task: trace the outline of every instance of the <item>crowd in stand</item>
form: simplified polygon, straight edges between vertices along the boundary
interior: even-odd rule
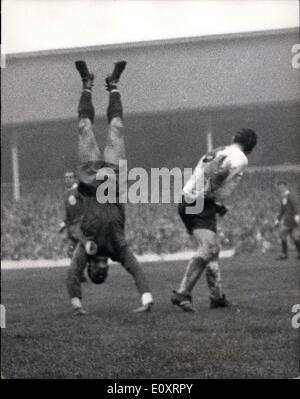
[[[59,224],[64,217],[63,196],[64,187],[62,181],[47,182],[43,181],[36,181],[23,183],[21,189],[21,200],[17,202],[12,201],[11,185],[7,184],[2,185],[1,230],[1,258],[9,260],[32,259],[55,259],[67,257],[67,240],[65,236],[58,233]],[[295,195],[299,194],[300,188],[298,181],[298,174],[294,172],[275,173],[271,172],[254,172],[247,173],[228,203],[230,211],[220,222],[220,228],[219,235],[222,248],[235,248],[237,253],[253,252],[264,253],[270,251],[278,245],[278,233],[273,225],[278,212],[280,201],[276,186],[277,180],[285,180]],[[127,238],[134,251],[139,254],[152,253],[172,253],[192,248],[192,244],[178,215],[176,204],[127,204]]]

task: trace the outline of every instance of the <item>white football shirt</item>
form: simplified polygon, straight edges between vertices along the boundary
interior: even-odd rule
[[[222,202],[228,198],[239,182],[248,163],[248,159],[237,144],[234,143],[225,147],[220,147],[204,155],[200,160],[195,169],[193,174],[186,184],[183,189],[183,193],[186,198],[190,200],[195,200],[202,196],[205,198],[213,198],[217,201],[221,201]],[[219,184],[214,184],[220,177]],[[222,175],[227,177],[222,180]]]

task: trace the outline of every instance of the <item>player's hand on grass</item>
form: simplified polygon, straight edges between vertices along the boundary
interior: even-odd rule
[[[274,227],[278,227],[280,223],[279,219],[276,219],[274,222]]]

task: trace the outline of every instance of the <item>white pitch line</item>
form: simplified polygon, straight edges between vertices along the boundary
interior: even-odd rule
[[[23,260],[17,261],[5,260],[1,261],[1,270],[7,270],[30,269],[48,268],[59,267],[67,267],[70,263],[70,259],[64,258],[65,259],[53,260],[49,259],[29,260]],[[194,251],[184,251],[171,254],[152,254],[136,255],[138,259],[141,263],[156,262],[181,261],[187,260],[191,258],[195,253]],[[231,258],[235,253],[235,249],[228,249],[220,252],[220,259]]]

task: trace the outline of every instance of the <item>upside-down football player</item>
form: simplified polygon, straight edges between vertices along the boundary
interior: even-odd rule
[[[204,155],[200,160],[192,176],[183,189],[182,201],[178,206],[179,214],[188,232],[197,244],[197,254],[190,260],[179,288],[172,293],[171,302],[187,312],[196,311],[192,304],[192,290],[205,269],[210,295],[210,308],[226,307],[231,305],[222,291],[219,265],[218,261],[219,249],[217,238],[217,215],[222,216],[226,214],[228,210],[225,205],[226,200],[230,195],[240,180],[244,170],[248,164],[247,155],[251,153],[257,142],[256,133],[250,129],[241,129],[233,138],[232,144],[218,148]],[[188,213],[188,209],[196,205],[200,197],[203,207],[193,213]]]
[[[74,252],[67,278],[67,287],[75,314],[82,315],[87,313],[82,306],[82,293],[80,281],[82,270],[86,267],[91,281],[97,284],[103,283],[107,277],[108,269],[108,259],[118,262],[132,275],[141,298],[141,306],[134,311],[140,312],[149,311],[153,303],[153,299],[145,276],[136,258],[125,239],[125,212],[124,205],[118,201],[120,188],[118,184],[119,168],[119,161],[125,160],[125,148],[121,98],[117,85],[120,77],[126,65],[126,61],[120,61],[115,64],[113,72],[105,80],[107,90],[109,94],[109,104],[107,109],[108,125],[108,133],[103,154],[101,154],[94,135],[93,126],[95,113],[92,101],[92,91],[94,76],[89,71],[85,61],[77,61],[75,65],[82,79],[83,88],[80,98],[78,110],[78,125],[79,131],[78,142],[79,160],[80,164],[78,173],[79,181],[78,190],[84,196],[83,207],[83,217],[81,225],[82,237]],[[113,186],[117,181],[116,194],[116,200],[106,201],[98,197],[100,185],[109,182]]]

